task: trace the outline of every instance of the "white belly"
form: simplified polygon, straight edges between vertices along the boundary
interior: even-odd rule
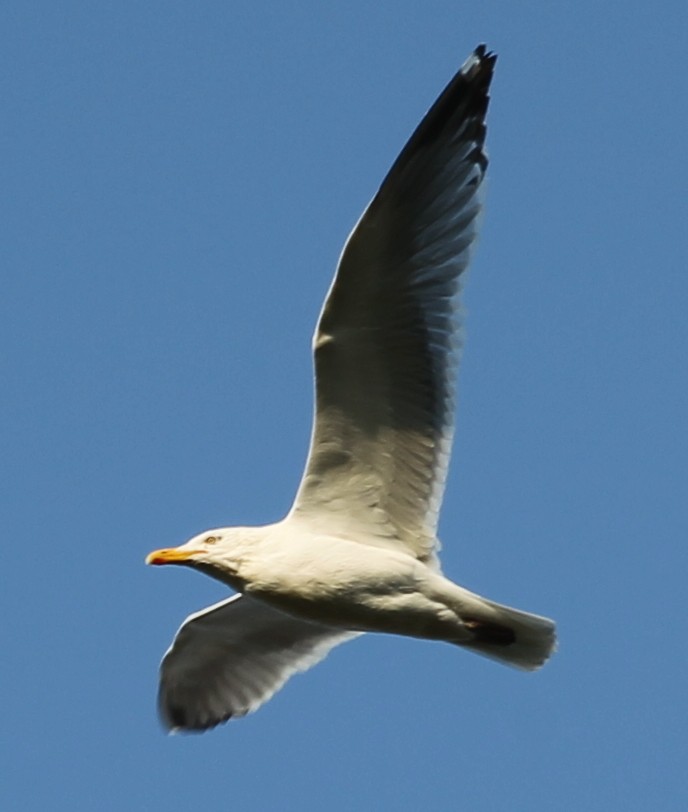
[[[323,538],[316,541],[309,539],[302,544],[275,545],[268,556],[262,550],[260,571],[254,570],[247,579],[246,592],[294,616],[348,630],[386,632],[411,636],[458,641],[467,635],[458,615],[441,598],[446,592],[442,585],[452,585],[413,557],[394,551],[339,539]]]

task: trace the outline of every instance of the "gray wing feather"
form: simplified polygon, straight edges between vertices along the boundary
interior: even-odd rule
[[[308,669],[324,658],[333,647],[357,635],[293,618],[247,596],[237,595],[191,616],[183,623],[160,666],[159,710],[163,724],[170,730],[202,731],[234,717],[242,716],[256,709],[270,698],[294,673]]]
[[[488,90],[496,58],[481,46],[473,53],[434,104],[405,147],[347,241],[314,336],[316,403],[312,440],[306,470],[290,516],[336,529],[367,542],[404,548],[427,560],[433,556],[438,513],[443,493],[453,433],[455,376],[461,340],[457,315],[460,278],[467,267],[480,207],[479,190],[488,162],[484,150]]]

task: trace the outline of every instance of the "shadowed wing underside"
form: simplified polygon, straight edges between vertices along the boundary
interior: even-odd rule
[[[270,698],[294,673],[308,669],[324,658],[333,647],[358,635],[351,632],[344,632],[291,617],[247,596],[238,595],[188,617],[181,627],[161,664],[159,703],[160,715],[167,728],[173,730],[202,731],[234,717],[242,716],[256,709]]]
[[[424,560],[432,557],[453,432],[455,375],[460,344],[457,310],[461,275],[467,267],[480,207],[479,190],[487,165],[484,147],[488,90],[496,58],[480,45],[448,85],[409,140],[346,243],[314,337],[316,404],[310,454],[290,518],[328,527],[328,531],[391,547],[402,546]]]

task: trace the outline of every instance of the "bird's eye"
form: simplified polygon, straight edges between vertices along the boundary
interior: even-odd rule
[[[205,540],[204,544],[210,545],[215,544],[219,539],[219,537],[215,536],[207,536]]]

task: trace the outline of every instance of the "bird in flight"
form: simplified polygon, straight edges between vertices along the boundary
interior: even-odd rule
[[[290,513],[279,523],[257,527],[224,527],[203,532],[181,546],[151,552],[146,563],[186,565],[214,577],[239,593],[190,617],[182,625],[160,666],[159,710],[164,724],[171,730],[201,731],[258,709],[295,673],[315,665],[335,646],[366,632],[380,632],[448,642],[522,670],[535,670],[545,662],[555,648],[555,625],[551,620],[495,603],[457,585],[441,573],[436,532],[454,431],[455,378],[461,339],[457,300],[476,234],[481,185],[488,163],[484,148],[489,90],[496,58],[481,44],[464,63],[415,130],[346,241],[313,338],[316,391],[311,444],[303,477]]]

